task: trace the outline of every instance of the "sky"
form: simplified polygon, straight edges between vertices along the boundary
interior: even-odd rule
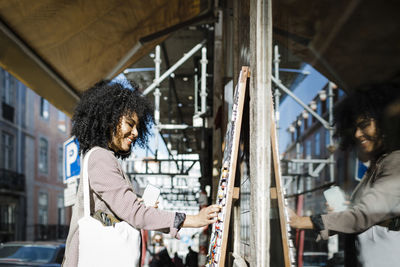
[[[279,141],[279,153],[284,152],[286,148],[291,142],[291,135],[287,130],[290,125],[303,110],[304,108],[301,106],[289,96],[286,96],[279,106],[280,115],[279,128],[280,126],[278,139]],[[310,74],[306,76],[304,80],[299,83],[297,87],[292,90],[295,95],[302,100],[305,104],[309,104],[309,103],[327,83],[328,79],[318,72],[311,65],[305,64],[302,69],[304,71],[308,71]]]

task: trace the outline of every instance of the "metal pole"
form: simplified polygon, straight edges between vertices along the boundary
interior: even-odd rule
[[[157,45],[155,51],[155,60],[154,58],[155,65],[155,80],[154,82],[157,87],[156,88],[154,93],[155,101],[154,115],[155,121],[155,157],[157,160],[158,154],[158,143],[159,145],[158,139],[159,131],[158,126],[160,123],[160,99],[161,93],[159,89],[159,82],[156,82],[159,80],[160,74],[161,57],[160,54],[160,47],[161,46]]]
[[[160,129],[177,130],[183,130],[188,128],[189,126],[190,125],[182,124],[159,124],[157,128]]]
[[[160,68],[161,62],[160,51],[160,47],[161,46],[157,45],[155,51],[155,60],[154,58],[155,66],[155,78],[154,82],[156,82],[156,88],[154,93],[155,101],[155,108],[154,112],[155,124],[158,125],[160,120],[160,99],[161,93],[159,89],[159,83],[157,82],[160,76]]]
[[[275,98],[275,114],[276,128],[278,133],[280,128],[279,126],[280,114],[279,110],[280,100],[280,96],[281,94],[278,87],[276,87],[275,90],[274,94]],[[280,56],[278,48],[278,45],[275,45],[274,50],[274,67],[275,77],[280,83],[279,74],[279,70]],[[278,139],[279,133],[277,136]]]
[[[313,171],[313,165],[310,161],[308,164],[308,174],[311,174]],[[309,155],[307,155],[306,158],[306,160],[311,160],[311,156]],[[309,151],[305,152],[308,153],[308,152]]]
[[[201,100],[201,112],[203,115],[206,111],[207,104],[206,103],[207,92],[206,91],[206,86],[207,66],[207,62],[208,64],[207,55],[207,50],[204,46],[202,49],[202,58],[200,62],[201,64],[201,94],[200,92]]]
[[[334,133],[333,122],[333,103],[334,101],[333,96],[334,98],[333,89],[333,83],[329,81],[328,88],[328,105],[329,119],[328,117],[330,127],[329,130],[329,146],[332,147],[333,145],[333,137]],[[332,182],[335,180],[334,175],[334,156],[333,151],[330,151],[330,157],[329,155],[330,165],[330,181]]]
[[[296,146],[296,159],[300,160],[299,159],[301,158],[300,147],[300,142],[299,137],[297,137]],[[301,170],[300,171],[302,162],[297,162],[296,165],[296,173],[299,174]],[[300,188],[302,185],[302,179],[299,181],[298,182],[297,193],[301,192]]]
[[[331,127],[331,125],[325,120],[315,112],[307,105],[303,102],[278,80],[273,76],[271,78],[274,83],[282,90],[291,97],[298,103],[318,120],[319,120],[324,127],[329,130]]]
[[[331,161],[328,159],[310,159],[312,158],[302,159],[297,158],[295,159],[291,159],[290,161],[294,163],[304,163],[308,164],[309,163],[313,164],[320,163],[328,163]]]
[[[198,112],[198,77],[197,70],[198,72],[197,68],[195,68],[194,83],[194,114],[197,114]]]
[[[330,81],[328,84],[328,108],[329,118],[328,116],[329,123],[331,127],[329,129],[329,146],[332,147],[333,145],[333,136],[334,132],[333,123],[333,111],[334,99],[333,88],[334,84]],[[338,252],[339,248],[339,244],[338,237],[337,235],[328,240],[328,255],[334,255],[334,253]],[[333,151],[328,151],[330,152],[329,159],[330,182],[334,182],[335,180],[334,159],[334,155]]]
[[[187,60],[201,48],[202,48],[206,41],[205,40],[203,41],[191,49],[188,53],[184,54],[184,56],[172,66],[162,75],[149,86],[144,90],[143,94],[146,95],[149,93],[159,84],[172,73]]]

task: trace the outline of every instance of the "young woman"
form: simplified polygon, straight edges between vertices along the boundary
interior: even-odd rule
[[[388,140],[387,133],[392,133],[392,125],[388,124],[384,125],[384,109],[395,100],[399,99],[400,89],[396,84],[382,84],[368,87],[361,91],[356,91],[343,102],[335,114],[336,126],[336,135],[340,138],[342,148],[356,146],[360,155],[365,160],[370,160],[370,167],[360,183],[355,189],[351,197],[351,203],[348,209],[344,211],[308,217],[297,216],[292,210],[290,214],[290,223],[292,227],[303,229],[314,229],[320,232],[320,237],[325,239],[336,232],[353,234],[354,254],[358,257],[351,260],[346,250],[346,266],[377,266],[382,267],[397,266],[400,261],[400,228],[398,216],[400,216],[400,150],[387,146],[394,140]]]
[[[100,211],[107,215],[111,220],[125,221],[137,229],[157,230],[169,233],[172,237],[177,237],[179,229],[183,227],[201,227],[215,222],[217,214],[220,209],[216,204],[203,209],[196,215],[186,215],[182,213],[162,211],[152,207],[147,207],[143,205],[133,191],[131,183],[124,173],[117,159],[127,158],[131,153],[131,148],[135,145],[144,146],[147,142],[151,125],[153,121],[152,114],[152,109],[148,101],[135,90],[131,90],[119,83],[113,83],[105,81],[97,84],[85,92],[77,106],[72,121],[72,134],[78,139],[81,153],[84,154],[95,147],[88,161],[88,170],[91,205],[93,214]],[[66,252],[63,266],[78,267],[79,243],[79,235],[78,220],[83,217],[83,196],[82,183],[80,183],[77,195],[77,200],[73,208],[73,213],[66,245]]]

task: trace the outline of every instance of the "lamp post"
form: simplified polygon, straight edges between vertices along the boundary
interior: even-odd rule
[[[318,92],[319,96],[319,97],[321,101],[325,101],[327,97],[326,91],[324,89]]]
[[[302,116],[305,120],[309,118],[309,113],[305,110],[303,110],[302,115]]]
[[[315,111],[317,108],[317,106],[316,101],[312,100],[309,105],[311,109]]]

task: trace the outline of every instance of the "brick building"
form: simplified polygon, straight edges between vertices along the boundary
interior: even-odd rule
[[[2,103],[0,121],[0,132],[1,136],[0,153],[0,241],[21,240],[61,239],[65,238],[70,215],[70,211],[63,206],[63,195],[64,185],[62,181],[62,144],[69,137],[70,125],[70,119],[63,113],[58,110],[3,69],[0,69],[0,87],[2,98]]]

